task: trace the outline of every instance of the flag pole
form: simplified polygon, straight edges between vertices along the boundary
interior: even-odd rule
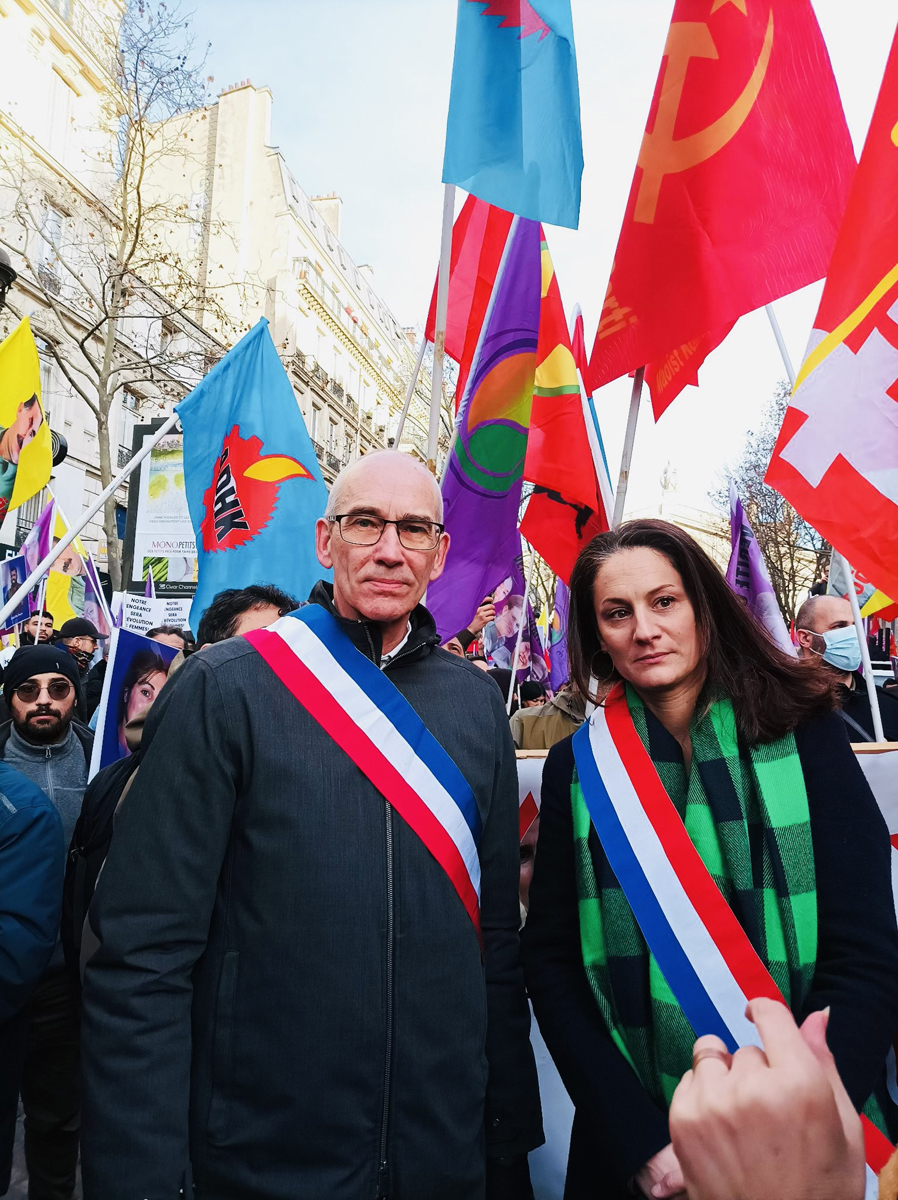
[[[522,551],[525,545],[530,547],[530,560],[526,577],[521,620],[517,635],[511,667],[511,676],[505,711],[510,715],[516,680],[518,658],[523,637],[524,625],[528,623],[528,605],[536,554],[533,548],[522,539]]]
[[[439,431],[439,421],[442,398],[442,391],[451,253],[452,232],[455,200],[455,185],[446,183],[444,187],[440,257],[435,318],[434,343],[428,447],[428,467],[435,476]]]
[[[38,600],[38,620],[37,629],[35,637],[35,644],[39,644],[40,638],[41,627],[44,621],[43,612],[46,601],[46,590],[48,578],[46,575],[42,579],[39,589]]]
[[[860,609],[852,570],[845,557],[834,550],[833,557],[840,559],[848,584],[848,597],[851,607],[860,649],[864,677],[867,689],[875,740],[879,742],[885,741],[877,688],[874,680],[866,633],[860,613]]]
[[[108,499],[132,472],[149,454],[158,441],[176,425],[179,419],[177,412],[173,411],[170,416],[136,454],[129,461],[81,516],[80,521],[70,528],[65,536],[50,551],[13,595],[0,610],[0,627],[15,609],[22,599],[52,565],[56,559],[79,535]]]
[[[427,338],[423,336],[412,375],[407,390],[403,406],[393,440],[393,448],[398,449],[413,396],[416,389],[422,366],[427,344]]]
[[[611,527],[615,528],[622,522],[636,431],[645,370],[645,367],[639,367],[634,374],[627,425],[622,455],[618,484],[615,494],[614,512]]]
[[[848,598],[851,606],[871,712],[875,739],[879,742],[885,741],[877,687],[874,680],[866,633],[861,616],[856,590],[854,586],[854,574],[846,558],[834,546],[831,562],[841,562],[848,585]],[[767,304],[765,308],[786,369],[790,384],[794,391],[796,375],[772,304]]]

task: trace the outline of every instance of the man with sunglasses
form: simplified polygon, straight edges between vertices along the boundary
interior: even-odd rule
[[[29,1177],[29,1195],[36,1197],[65,1197],[74,1192],[78,1154],[80,1117],[79,1076],[79,1022],[77,984],[65,968],[61,944],[58,940],[49,966],[33,994],[28,1011],[28,1040],[21,1089],[25,1118],[25,1154]],[[66,649],[49,644],[21,647],[10,660],[3,677],[3,694],[13,719],[0,727],[0,758],[24,774],[44,792],[59,812],[67,848],[79,814],[87,781],[94,735],[74,719],[79,691],[79,665]]]
[[[479,669],[442,650],[433,619],[420,602],[428,583],[441,573],[449,546],[438,485],[422,464],[395,451],[368,454],[338,476],[317,529],[317,556],[334,580],[314,587],[310,603],[269,627],[207,647],[189,659],[153,706],[146,725],[140,770],[119,819],[90,913],[100,944],[86,966],[84,985],[84,1122],[82,1164],[85,1200],[187,1195],[272,1200],[531,1200],[526,1153],[542,1141],[537,1081],[529,1039],[529,1014],[518,957],[518,807],[514,753],[500,693]],[[440,860],[435,850],[436,811],[428,824],[402,789],[433,799],[438,789],[468,824],[454,833],[473,853]],[[305,658],[289,647],[310,638]]]

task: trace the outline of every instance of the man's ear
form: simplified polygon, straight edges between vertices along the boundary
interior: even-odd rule
[[[435,581],[443,572],[450,543],[450,535],[445,532],[441,535],[429,577],[429,582]]]
[[[320,517],[316,523],[316,554],[321,565],[329,569],[333,566],[333,560],[330,550],[330,541],[332,529],[332,522]]]
[[[815,635],[810,631],[803,629],[796,629],[796,636],[798,645],[803,648],[812,648],[813,639]]]

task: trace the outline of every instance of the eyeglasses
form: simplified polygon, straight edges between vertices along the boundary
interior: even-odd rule
[[[426,551],[435,549],[444,530],[444,525],[434,522],[412,519],[390,520],[369,514],[345,514],[328,517],[329,521],[337,523],[343,540],[351,545],[372,546],[378,543],[387,525],[394,525],[401,545],[408,550]]]
[[[59,679],[51,681],[49,685],[43,686],[32,680],[26,681],[14,689],[14,693],[23,703],[30,703],[38,699],[45,689],[52,700],[60,701],[66,699],[74,688],[69,680]]]
[[[96,650],[98,644],[97,640],[87,635],[79,635],[65,640],[65,644],[79,649],[83,649],[87,648]]]

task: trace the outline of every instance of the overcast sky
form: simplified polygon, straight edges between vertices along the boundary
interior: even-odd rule
[[[254,0],[188,0],[198,40],[211,42],[210,67],[216,92],[244,78],[271,88],[274,97],[272,139],[308,194],[336,191],[344,201],[342,240],[356,262],[372,264],[378,289],[403,325],[422,324],[438,260],[442,159],[455,27],[456,0]],[[572,0],[580,82],[585,166],[579,231],[548,228],[547,235],[566,308],[581,303],[591,347],[673,5],[671,0]],[[658,503],[660,475],[668,459],[677,471],[679,500],[703,507],[725,461],[733,459],[784,371],[763,311],[744,318],[702,369],[699,389],[687,388],[655,427],[646,396],[640,418],[628,509]],[[895,0],[815,0],[814,4],[830,53],[856,149],[860,153],[895,28]],[[776,304],[792,359],[800,360],[819,300],[820,284]],[[629,397],[629,380],[618,380],[598,393],[598,404],[610,462],[618,462]]]

